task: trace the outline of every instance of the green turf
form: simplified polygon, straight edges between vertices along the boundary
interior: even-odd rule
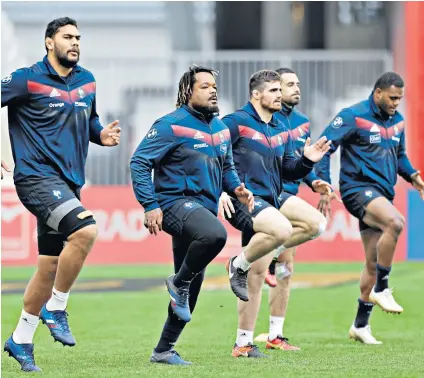
[[[168,298],[165,292],[98,293],[94,294],[84,293],[72,295],[69,306],[70,322],[78,343],[75,348],[64,348],[53,341],[44,325],[40,324],[35,338],[37,363],[45,371],[41,376],[56,377],[278,377],[358,377],[424,377],[424,329],[422,325],[424,309],[424,264],[399,263],[391,276],[391,284],[396,288],[396,297],[406,310],[399,316],[383,314],[379,309],[375,309],[372,318],[373,332],[385,344],[378,346],[365,346],[348,340],[347,334],[355,312],[358,286],[354,284],[328,288],[300,289],[293,290],[285,326],[285,333],[293,343],[302,347],[302,352],[265,352],[273,357],[266,360],[235,359],[230,356],[237,326],[236,299],[230,291],[204,291],[201,295],[193,320],[187,327],[176,348],[182,356],[194,362],[192,367],[174,367],[150,364],[148,359],[162,329]],[[8,337],[15,326],[21,309],[21,296],[7,295],[2,298],[2,342]],[[356,271],[361,265],[329,264],[299,265],[297,271],[329,271],[341,270]],[[22,377],[16,361],[2,354],[2,377]],[[256,333],[268,331],[267,293],[264,291],[264,299],[259,318]],[[118,267],[121,277],[131,277],[136,273],[150,269],[135,267]],[[165,275],[170,271],[169,267],[155,267],[155,274]],[[101,268],[86,268],[86,274],[93,271],[98,276]],[[110,273],[116,270],[114,266],[103,271]],[[212,274],[221,267],[212,267]]]
[[[80,275],[81,279],[112,278],[133,278],[148,277],[152,278],[159,277],[163,277],[172,272],[172,264],[167,265],[124,265],[90,266],[84,267]],[[354,264],[343,263],[337,264],[316,263],[314,264],[298,264],[296,269],[300,272],[316,272],[318,269],[322,271],[360,271],[362,264],[358,263]],[[6,266],[1,269],[3,283],[4,281],[28,280],[35,271],[35,267],[12,267]],[[208,274],[211,276],[221,275],[225,265],[213,263],[208,268]]]

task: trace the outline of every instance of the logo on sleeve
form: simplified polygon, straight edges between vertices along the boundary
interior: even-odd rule
[[[337,116],[332,123],[332,127],[338,129],[336,128],[340,128],[343,124],[343,119],[339,116]]]
[[[147,135],[147,139],[154,139],[157,135],[158,133],[156,128],[152,128],[148,133]]]
[[[10,83],[12,79],[12,75],[10,75],[6,77],[1,80],[2,85],[3,84],[7,84]]]

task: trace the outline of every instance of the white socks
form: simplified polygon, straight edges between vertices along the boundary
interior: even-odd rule
[[[246,257],[245,259],[244,251],[242,251],[241,254],[234,259],[233,264],[236,268],[240,268],[241,270],[246,271],[250,268],[251,263],[247,261]]]
[[[48,311],[56,311],[60,310],[63,311],[66,309],[69,296],[69,292],[67,293],[63,293],[53,288],[52,293],[52,295],[48,302],[47,301],[46,307]]]
[[[236,342],[237,346],[242,347],[246,346],[250,343],[253,344],[253,331],[249,331],[240,329],[237,329],[237,337]]]
[[[283,317],[278,317],[270,316],[269,333],[269,337],[268,335],[269,340],[271,340],[275,339],[278,335],[283,336],[283,327],[285,318]]]
[[[17,326],[12,336],[14,342],[18,344],[30,344],[33,342],[33,338],[39,322],[39,317],[28,313],[22,310],[22,312]]]

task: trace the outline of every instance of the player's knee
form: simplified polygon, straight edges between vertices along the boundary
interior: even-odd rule
[[[366,261],[365,268],[369,276],[375,276],[376,274],[376,266],[377,262],[375,261]]]
[[[81,250],[87,250],[87,252],[90,250],[92,245],[93,245],[98,233],[97,224],[89,224],[81,228],[72,234],[68,238],[68,242],[72,243],[77,246],[79,246]]]
[[[321,214],[318,214],[312,222],[311,221],[310,228],[310,233],[311,239],[314,239],[320,236],[326,229],[327,225],[327,221],[325,217]]]
[[[287,222],[283,227],[278,227],[278,225],[273,225],[269,230],[269,235],[270,235],[274,238],[276,245],[276,247],[283,245],[291,236],[293,231],[291,224]]]
[[[203,244],[210,246],[212,246],[218,250],[222,250],[227,240],[227,232],[223,225],[219,223],[219,226],[213,228],[208,231],[207,235],[205,235],[200,239]]]
[[[387,227],[387,228],[392,235],[397,236],[403,231],[405,225],[405,221],[404,217],[400,215],[395,215],[397,216],[393,216],[388,220]]]

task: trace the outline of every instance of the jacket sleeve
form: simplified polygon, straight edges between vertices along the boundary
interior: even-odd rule
[[[330,171],[330,157],[337,149],[356,129],[355,117],[350,109],[343,109],[326,128],[320,137],[327,136],[327,140],[331,140],[332,142],[330,149],[320,162],[315,167],[315,174],[323,180],[331,184]]]
[[[160,121],[155,123],[141,142],[133,155],[130,163],[130,167],[133,189],[136,197],[139,202],[144,208],[146,212],[159,207],[155,194],[154,186],[152,180],[152,170],[176,144],[176,139],[170,124]]]
[[[93,104],[89,122],[89,130],[90,142],[100,145],[102,145],[100,134],[103,129],[98,116],[96,108],[96,96],[94,96]]]
[[[294,145],[290,136],[289,136],[284,153],[283,160],[283,170],[282,174],[284,179],[288,181],[292,181],[301,179],[310,173],[315,163],[311,161],[302,154],[301,158],[296,158]]]
[[[418,170],[414,169],[406,153],[405,142],[405,134],[403,131],[400,137],[400,139],[397,156],[398,158],[398,174],[406,181],[410,183],[412,182],[411,177],[411,175],[417,171]]]
[[[238,123],[236,118],[234,115],[230,114],[222,118],[222,122],[227,126],[230,132],[232,145],[233,145],[237,142],[240,137],[240,133],[238,127]]]
[[[232,147],[231,143],[229,143],[228,150],[224,161],[223,168],[223,190],[230,194],[234,194],[234,190],[239,186],[240,186],[241,182],[236,171],[233,160]]]
[[[23,100],[27,99],[28,95],[27,76],[27,69],[23,68],[17,70],[8,76],[1,80],[1,107],[7,106],[18,103]]]

